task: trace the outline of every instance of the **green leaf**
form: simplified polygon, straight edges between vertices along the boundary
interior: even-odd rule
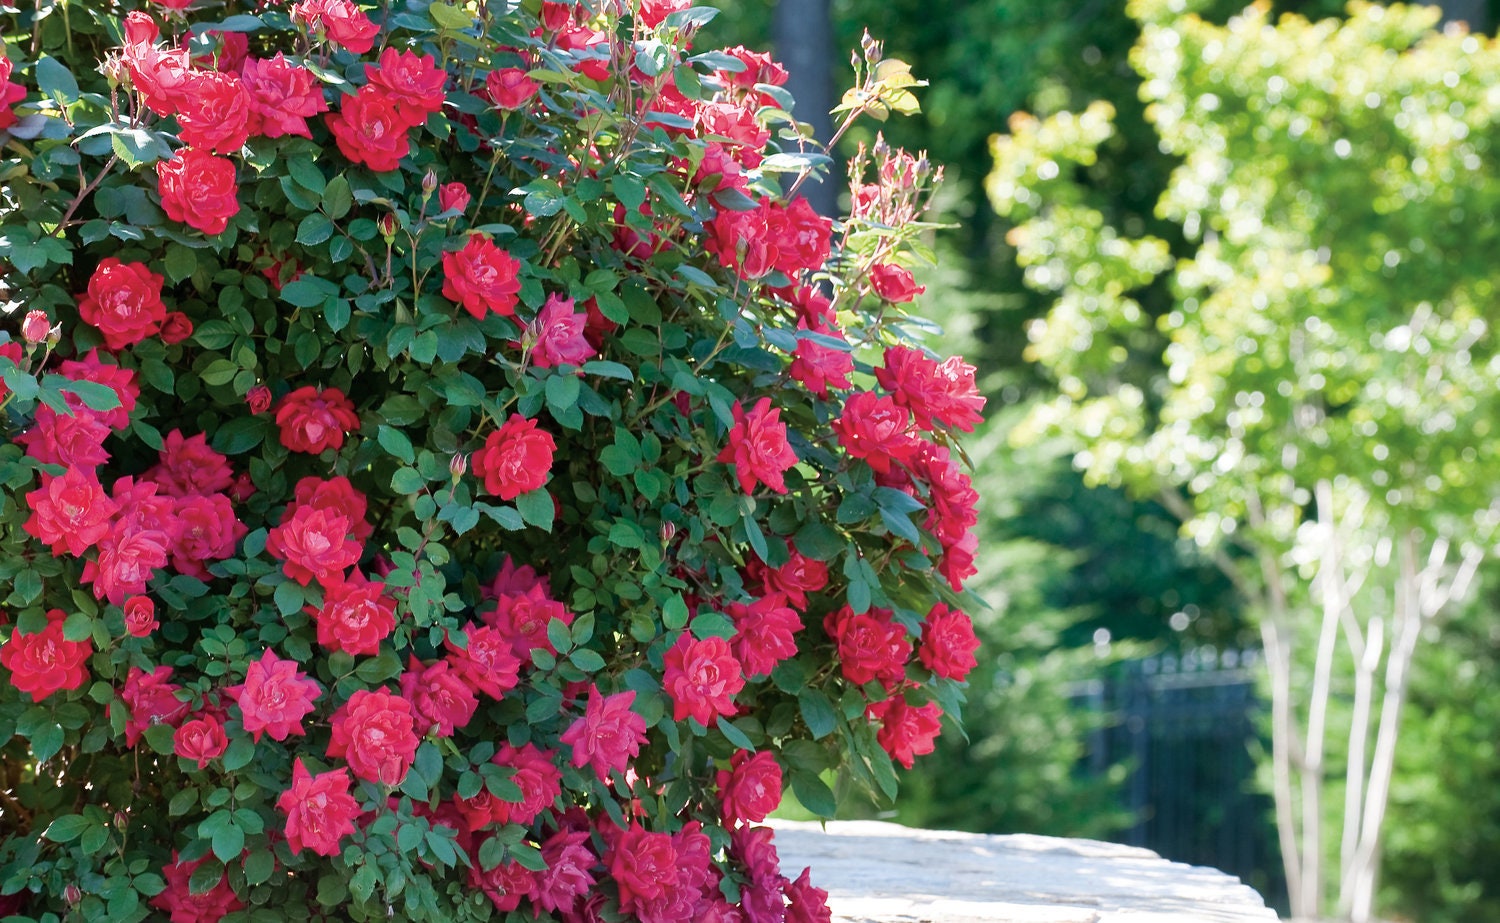
[[[413,446],[408,436],[400,430],[385,424],[380,424],[377,431],[377,438],[380,445],[391,455],[408,465],[415,464],[415,454]]]
[[[217,428],[210,437],[210,444],[214,449],[227,455],[238,455],[246,453],[260,445],[264,440],[268,432],[268,420],[259,416],[248,416],[230,420]]]
[[[93,824],[81,815],[71,814],[61,816],[48,825],[43,835],[47,839],[55,843],[61,844],[70,842],[78,837]]]
[[[326,216],[319,212],[315,212],[305,216],[299,223],[296,236],[296,242],[308,246],[314,246],[326,242],[332,235],[334,228],[332,221]]]
[[[409,467],[398,468],[391,478],[391,489],[401,495],[413,495],[423,491],[425,481],[417,470]]]
[[[805,689],[798,694],[799,706],[803,719],[814,739],[822,739],[835,731],[840,721],[832,703],[822,691],[817,689]]]
[[[80,94],[78,83],[68,68],[53,57],[43,54],[38,59],[34,68],[35,79],[42,94],[64,105],[69,105],[78,101]]]
[[[741,750],[755,750],[754,745],[748,736],[725,717],[719,716],[716,727],[732,745]]]
[[[440,2],[434,2],[428,6],[427,11],[432,20],[441,30],[452,31],[462,31],[471,28],[474,24],[474,18],[468,13],[451,4]]]
[[[792,792],[803,807],[820,817],[833,818],[837,811],[837,800],[829,786],[816,774],[809,772],[792,772],[791,777]]]
[[[518,495],[515,501],[516,508],[524,522],[550,532],[552,528],[555,514],[555,505],[549,492],[544,487]]]
[[[179,282],[191,276],[196,269],[198,264],[197,254],[193,249],[176,243],[170,243],[167,247],[164,258],[164,266],[167,278],[174,283]]]
[[[38,761],[45,761],[50,759],[60,751],[64,741],[64,731],[60,724],[48,721],[35,728],[30,736],[30,749]]]

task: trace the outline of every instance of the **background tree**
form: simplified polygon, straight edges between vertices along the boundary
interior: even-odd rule
[[[1112,133],[1110,106],[1013,123],[1013,136],[998,141],[990,192],[998,211],[1022,222],[1012,235],[1031,286],[1057,294],[1050,314],[1031,328],[1031,355],[1057,376],[1061,396],[1033,416],[1035,431],[1066,434],[1080,449],[1075,461],[1093,481],[1129,484],[1177,507],[1198,544],[1211,549],[1259,614],[1271,679],[1277,812],[1294,913],[1312,917],[1323,907],[1324,850],[1338,850],[1339,910],[1353,920],[1369,920],[1408,675],[1420,637],[1469,582],[1493,525],[1491,488],[1477,474],[1495,450],[1488,438],[1495,402],[1486,293],[1492,290],[1494,176],[1479,153],[1491,147],[1489,88],[1497,79],[1495,54],[1475,39],[1430,33],[1437,11],[1354,5],[1346,23],[1285,17],[1272,29],[1267,8],[1253,7],[1224,27],[1144,1],[1131,6],[1145,28],[1133,56],[1164,150],[1183,158],[1158,209],[1196,246],[1188,258],[1175,258],[1168,240],[1116,230],[1075,177]],[[1342,831],[1325,843],[1331,702],[1341,676],[1351,697]],[[1171,282],[1175,308],[1156,321],[1136,297],[1162,275]]]

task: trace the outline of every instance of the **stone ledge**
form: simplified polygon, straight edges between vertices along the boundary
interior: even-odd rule
[[[839,821],[826,824],[775,821],[776,843],[784,872],[793,877],[811,865],[813,883],[829,892],[835,923],[1275,923],[1278,917],[1254,890],[1218,870],[1170,862],[1145,849],[1093,841],[1024,835],[991,835],[913,829],[876,821]]]

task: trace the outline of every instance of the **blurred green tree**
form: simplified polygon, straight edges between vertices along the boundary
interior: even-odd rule
[[[1110,104],[1012,122],[1012,136],[997,139],[989,192],[997,211],[1018,223],[1011,235],[1030,285],[1054,298],[1047,317],[1031,325],[1029,354],[1056,377],[1061,395],[1033,414],[1030,431],[1073,441],[1076,463],[1092,482],[1125,484],[1170,506],[1255,607],[1272,679],[1274,792],[1293,913],[1312,917],[1324,908],[1326,878],[1337,878],[1339,912],[1354,921],[1370,920],[1402,713],[1417,645],[1466,587],[1496,526],[1494,485],[1482,474],[1495,457],[1496,356],[1487,318],[1495,284],[1497,177],[1491,159],[1500,94],[1500,50],[1471,36],[1434,34],[1435,10],[1353,4],[1345,21],[1284,17],[1273,25],[1267,5],[1253,6],[1221,27],[1163,0],[1137,0],[1129,6],[1143,30],[1132,56],[1162,149],[1182,159],[1156,209],[1190,246],[1113,225],[1086,178],[1114,130]],[[1345,766],[1332,765],[1333,695],[1351,695]],[[1137,295],[1159,293],[1162,279],[1171,285],[1172,310],[1151,311]],[[1343,811],[1328,802],[1325,783],[1337,768],[1345,778]],[[1337,876],[1324,873],[1324,853],[1337,855]]]

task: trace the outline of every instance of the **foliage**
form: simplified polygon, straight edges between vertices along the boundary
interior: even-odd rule
[[[1272,28],[1265,6],[1252,7],[1223,27],[1144,1],[1131,9],[1145,24],[1134,57],[1164,150],[1183,158],[1157,208],[1195,244],[1189,256],[1177,256],[1167,241],[1114,229],[1077,178],[1112,131],[1110,106],[1013,122],[1013,136],[998,139],[990,192],[997,209],[1019,223],[1012,236],[1031,285],[1055,293],[1054,307],[1030,332],[1029,354],[1056,375],[1062,395],[1034,415],[1031,432],[1064,435],[1079,448],[1075,463],[1095,482],[1124,483],[1179,507],[1189,531],[1260,606],[1275,694],[1306,690],[1307,749],[1291,749],[1291,707],[1280,707],[1276,784],[1295,910],[1308,914],[1322,901],[1319,833],[1322,745],[1338,637],[1348,641],[1349,785],[1359,786],[1343,816],[1341,909],[1362,919],[1368,902],[1408,665],[1425,625],[1460,594],[1493,528],[1493,488],[1481,473],[1494,458],[1495,354],[1487,310],[1493,286],[1494,200],[1500,189],[1485,153],[1494,146],[1495,48],[1473,37],[1431,33],[1434,11],[1354,4],[1344,23],[1284,17]],[[1133,296],[1166,273],[1175,291],[1174,309],[1157,320]],[[1291,763],[1305,770],[1299,794],[1305,850],[1286,849],[1293,813]]]
[[[887,147],[849,165],[857,210],[837,224],[815,216],[793,192],[825,159],[802,142],[772,61],[756,54],[687,48],[712,11],[668,0],[625,5],[399,3],[368,11],[344,0],[307,0],[287,8],[39,6],[6,19],[0,257],[13,333],[0,346],[0,482],[0,665],[0,910],[20,919],[141,920],[155,907],[180,920],[484,920],[523,906],[544,917],[667,920],[747,913],[752,919],[828,919],[818,888],[780,876],[765,818],[786,783],[803,805],[826,816],[835,802],[822,774],[838,770],[884,800],[896,794],[895,769],[933,748],[941,713],[956,717],[974,652],[961,583],[973,571],[975,498],[954,437],[979,421],[971,368],[914,347],[909,270],[933,171]],[[867,42],[865,99],[905,106],[910,77]]]

